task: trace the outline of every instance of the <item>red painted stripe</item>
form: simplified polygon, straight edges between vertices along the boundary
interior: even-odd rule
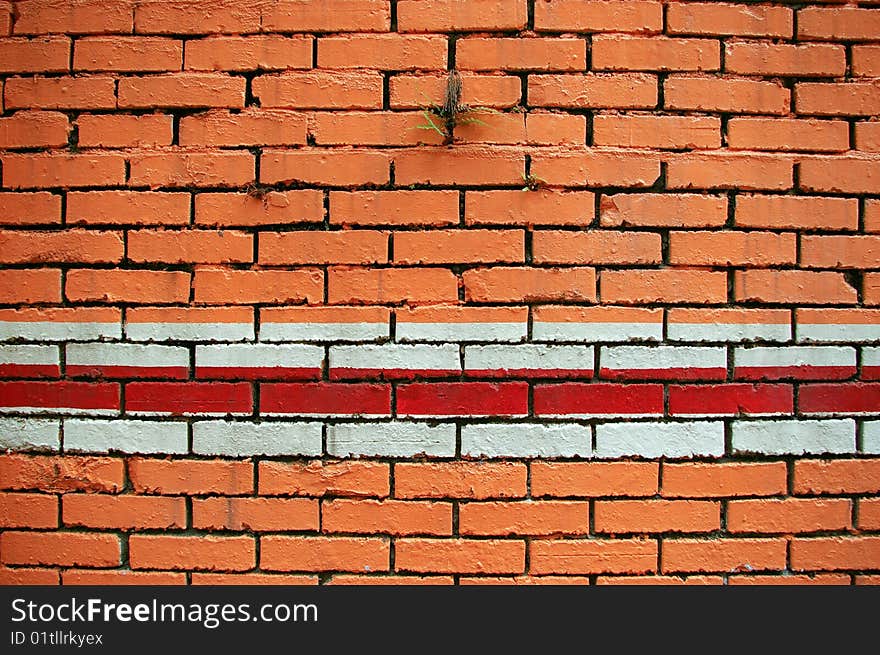
[[[253,407],[251,385],[247,383],[143,382],[133,382],[125,386],[125,411],[163,412],[172,414],[197,413],[250,413]]]
[[[792,414],[794,406],[793,389],[792,385],[749,384],[728,384],[724,385],[690,385],[669,387],[669,415],[682,415],[687,414],[740,415],[777,413]]]
[[[399,386],[397,390],[397,409],[399,414],[419,416],[490,416],[525,415],[528,411],[528,384],[524,382],[494,383],[481,382],[455,382],[451,383],[417,383]]]
[[[734,373],[735,379],[744,380],[774,380],[791,379],[814,380],[837,380],[851,378],[856,372],[855,366],[829,366],[799,365],[794,366],[736,367]]]
[[[69,377],[82,377],[116,379],[146,378],[161,379],[188,379],[188,367],[144,366],[98,365],[67,365],[65,374]]]
[[[495,369],[473,369],[465,371],[466,377],[479,378],[523,378],[530,379],[553,378],[593,378],[593,367],[586,369],[530,369],[526,368],[516,369],[507,369],[503,368]]]
[[[600,368],[600,377],[605,379],[620,380],[673,380],[677,381],[700,380],[724,380],[727,376],[727,370],[723,368],[711,368],[687,367],[689,368],[637,369],[616,369]]]
[[[0,364],[0,377],[5,378],[60,377],[60,367],[56,364],[13,364]]]
[[[536,385],[534,391],[534,410],[536,415],[566,415],[570,414],[623,415],[662,415],[664,410],[663,403],[663,386],[659,384],[624,385],[604,383],[571,383],[560,384]]]
[[[880,379],[880,366],[862,366],[862,378],[868,380],[875,380]]]
[[[280,367],[216,367],[202,366],[196,368],[195,378],[206,379],[231,379],[254,380],[300,380],[321,379],[321,368]]]
[[[0,382],[0,407],[33,407],[83,409],[120,409],[120,389],[118,384],[61,381],[41,382],[23,381],[19,382]]]
[[[261,384],[260,389],[260,413],[360,415],[391,415],[391,386],[386,384],[348,384],[323,382],[317,383]]]
[[[330,379],[337,380],[370,379],[399,380],[409,380],[417,378],[458,376],[462,372],[458,369],[371,369],[349,368],[331,368],[329,372]]]
[[[801,385],[799,392],[798,408],[801,412],[810,413],[880,413],[880,383],[848,383],[846,384],[821,384]]]

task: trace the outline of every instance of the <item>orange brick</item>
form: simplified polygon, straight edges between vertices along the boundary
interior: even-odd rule
[[[322,496],[327,495],[357,497],[387,497],[390,489],[389,464],[376,462],[343,461],[333,462],[316,460],[306,463],[292,463],[269,461],[260,461],[259,466],[259,494],[266,495]]]
[[[521,230],[491,230],[469,229],[467,230],[438,230],[414,232],[397,232],[394,236],[394,262],[404,264],[454,263],[483,263],[500,262],[523,263],[525,254],[525,233]]]
[[[863,537],[828,537],[808,539],[793,539],[791,546],[791,569],[796,570],[860,570],[880,568],[880,536],[865,536]]]
[[[26,225],[57,224],[61,222],[61,196],[47,192],[19,193],[0,192],[0,225]]]
[[[463,503],[459,509],[459,533],[463,535],[495,535],[499,536],[520,535],[532,535],[587,534],[590,530],[589,520],[590,516],[589,503],[570,501],[548,501],[493,502]]]
[[[402,571],[410,571],[418,573],[469,573],[474,574],[497,573],[523,573],[525,565],[525,543],[520,540],[507,540],[431,539],[405,538],[396,540],[395,553],[395,569]]]
[[[62,231],[22,231],[0,230],[0,262],[11,263],[64,262],[73,263],[108,263],[121,261],[124,253],[124,245],[121,232],[113,232],[77,229],[69,229]]]
[[[183,117],[180,122],[180,145],[185,146],[261,146],[304,145],[307,140],[307,119],[303,114],[282,110],[261,110],[247,109],[237,113],[218,110]]]
[[[462,103],[471,106],[480,106],[498,108],[512,107],[518,104],[521,98],[521,82],[518,77],[490,75],[464,74],[462,78]],[[424,75],[402,74],[390,78],[390,105],[392,109],[410,109],[419,108],[429,105],[440,105],[443,101],[447,80],[447,75]]]
[[[306,269],[289,271],[261,270],[240,270],[213,268],[201,268],[195,271],[193,282],[196,302],[215,304],[275,303],[320,302],[324,294],[323,271]]]
[[[793,182],[793,162],[789,158],[733,153],[719,154],[688,154],[673,158],[668,162],[667,187],[675,189],[685,188],[750,190],[755,189],[780,190],[792,188]]]
[[[81,526],[93,528],[121,529],[125,530],[185,528],[187,523],[185,502],[183,498],[171,498],[124,495],[90,494],[64,494],[62,501],[62,519],[65,526]]]
[[[122,585],[187,585],[186,574],[182,572],[177,573],[162,571],[143,571],[70,569],[62,572],[63,585],[115,586]]]
[[[75,456],[67,455],[63,457],[35,455],[7,454],[0,456],[0,489],[35,490],[46,492],[87,491],[92,492],[117,492],[124,486],[124,462],[120,459],[101,457]]]
[[[402,35],[398,34],[374,34],[353,36],[334,36],[318,38],[316,66],[325,69],[349,68],[391,70],[442,69],[446,67],[448,46],[446,38],[441,36]]]
[[[526,125],[527,115],[519,112],[501,113],[488,112],[483,108],[472,110],[466,114],[466,119],[472,122],[463,122],[455,126],[452,141],[457,142],[498,144],[522,144],[527,142],[528,138]],[[442,121],[432,115],[431,123],[435,125],[441,125]],[[421,123],[427,122],[424,115]],[[585,141],[581,139],[576,143],[581,144]],[[432,132],[435,136],[440,136],[436,132]]]
[[[312,37],[288,36],[272,34],[242,37],[238,36],[210,36],[206,38],[187,40],[183,67],[188,70],[223,71],[279,70],[310,68],[312,64],[312,53],[313,41]]]
[[[456,301],[458,297],[458,279],[449,269],[422,268],[376,269],[362,268],[332,268],[328,271],[329,293],[329,304],[393,304],[405,302],[414,303],[434,303],[448,301]]]
[[[863,301],[865,305],[873,306],[880,305],[880,275],[873,273],[864,273],[862,282],[863,294]]]
[[[728,577],[728,585],[794,585],[798,586],[807,585],[850,585],[850,579],[848,575],[829,574],[807,575],[797,575],[786,574],[782,575],[758,575],[754,576],[744,575],[733,575]]]
[[[69,71],[70,39],[52,36],[29,39],[20,38],[0,39],[0,73],[32,73],[65,72]]]
[[[112,109],[116,108],[115,91],[115,82],[112,78],[96,76],[94,77],[15,77],[7,79],[4,85],[4,104],[6,109]]]
[[[852,48],[852,75],[861,76],[876,77],[880,76],[880,45],[854,45]]]
[[[318,585],[318,577],[310,575],[298,575],[255,573],[205,573],[193,572],[191,576],[191,585],[251,585]]]
[[[876,250],[880,244],[880,236],[818,236],[802,235],[801,240],[801,264],[805,267],[832,268],[877,268],[880,264],[880,253]]]
[[[735,277],[734,291],[737,301],[756,301],[770,303],[805,304],[851,304],[857,302],[857,291],[848,284],[843,274],[834,272],[820,272],[765,270],[736,271]]]
[[[212,498],[194,499],[192,507],[192,522],[194,528],[203,530],[272,531],[316,530],[319,526],[319,508],[318,501],[307,499],[263,498],[231,498],[218,497]]]
[[[586,67],[586,42],[582,39],[559,37],[543,39],[537,38],[492,38],[474,37],[457,40],[456,45],[456,66],[463,70],[540,70],[547,71],[562,70],[583,71]]]
[[[198,34],[216,32],[246,33],[260,31],[260,4],[234,2],[230,0],[214,0],[207,7],[202,0],[182,0],[169,5],[148,3],[137,5],[134,9],[134,30],[139,33],[147,33]]]
[[[531,464],[531,494],[536,497],[582,497],[627,496],[651,496],[657,493],[659,465],[655,463],[617,462],[544,462],[536,461]]]
[[[322,145],[371,145],[394,146],[443,143],[443,138],[438,132],[424,128],[428,121],[423,112],[322,112],[314,115],[312,131],[316,143]],[[403,190],[395,193],[408,193]]]
[[[526,142],[530,144],[543,145],[573,144],[578,145],[585,143],[586,137],[586,116],[535,111],[525,115]]]
[[[795,462],[793,491],[797,494],[811,495],[826,494],[835,494],[876,493],[880,492],[880,459],[854,460],[804,460]]]
[[[746,75],[818,77],[823,76],[842,77],[847,69],[845,47],[841,45],[812,43],[803,45],[789,44],[735,42],[725,44],[725,71]]]
[[[125,173],[125,160],[120,154],[47,154],[31,154],[3,155],[2,160],[3,186],[10,188],[77,187],[100,185],[119,185],[124,183]]]
[[[721,35],[728,36],[759,36],[784,38],[793,36],[793,11],[787,7],[764,5],[728,4],[716,2],[699,2],[679,3],[667,4],[667,31],[671,34]]]
[[[553,574],[637,573],[653,572],[657,570],[657,542],[639,539],[584,539],[582,540],[533,540],[530,544],[530,573],[538,575]]]
[[[179,536],[134,534],[129,539],[129,560],[132,569],[167,569],[176,570],[243,571],[253,569],[255,562],[255,544],[253,536],[215,537],[203,535],[195,536]]]
[[[855,578],[855,585],[880,585],[880,575],[856,575]]]
[[[724,196],[689,194],[640,194],[627,194],[602,195],[600,205],[600,225],[607,227],[615,226],[674,227],[711,227],[724,225],[727,219],[728,199]]]
[[[459,219],[459,195],[457,191],[399,190],[401,191],[359,191],[353,192],[331,191],[330,196],[330,224],[353,225],[442,225],[457,224]]]
[[[127,253],[129,260],[136,262],[193,263],[248,263],[253,259],[253,236],[244,232],[199,230],[174,231],[166,230],[137,230],[128,232]]]
[[[723,584],[723,580],[721,576],[701,576],[697,575],[680,577],[676,576],[667,576],[652,575],[648,576],[598,576],[595,584],[600,585],[654,586],[683,585],[719,585]]]
[[[731,149],[790,151],[839,152],[849,150],[849,125],[843,121],[812,120],[808,119],[754,118],[731,118],[727,127],[727,142]]]
[[[520,498],[526,495],[527,470],[525,464],[512,462],[458,462],[426,463],[400,462],[395,465],[395,498],[463,498],[467,499]]]
[[[559,268],[548,269],[521,267],[493,267],[467,270],[462,275],[466,300],[476,302],[520,302],[570,300],[593,302],[596,300],[596,276],[595,269],[587,267]]]
[[[386,153],[378,151],[352,150],[334,150],[304,149],[285,151],[265,151],[261,157],[260,181],[268,184],[285,183],[299,183],[332,186],[349,186],[369,184],[386,184],[390,178],[390,160]]]
[[[743,232],[724,230],[711,232],[671,232],[669,236],[669,260],[671,264],[686,265],[699,265],[763,267],[796,263],[797,257],[797,241],[795,233]]]
[[[51,569],[25,568],[22,567],[10,568],[0,566],[0,584],[5,585],[59,585],[59,571]]]
[[[851,528],[852,507],[850,500],[838,499],[816,500],[810,499],[788,498],[779,500],[775,499],[746,500],[730,501],[727,510],[727,531],[735,533],[739,532],[762,533],[790,533],[815,532],[829,530],[847,530]]]
[[[388,31],[390,27],[390,8],[386,0],[334,0],[329,3],[325,0],[305,0],[294,2],[276,2],[262,7],[261,22],[263,29],[275,31],[310,32],[341,32],[346,31],[363,32]]]
[[[260,100],[261,107],[268,108],[358,109],[381,109],[383,100],[383,79],[380,73],[376,71],[357,72],[316,70],[304,72],[289,72],[278,75],[262,75],[252,80],[252,89],[254,96]]]
[[[324,584],[337,585],[367,585],[371,586],[380,585],[386,586],[415,585],[451,585],[455,583],[453,576],[427,576],[405,575],[369,575],[335,574]]]
[[[0,493],[0,527],[5,529],[21,527],[32,528],[58,528],[58,501],[56,495],[28,493],[8,493]]]
[[[531,174],[551,185],[584,186],[647,187],[653,185],[660,176],[660,160],[656,154],[624,152],[609,152],[587,150],[580,152],[573,152],[562,154],[532,154]]]
[[[616,500],[596,502],[594,509],[595,531],[601,533],[651,533],[684,532],[689,533],[710,532],[720,528],[721,503],[704,501],[674,500]]]
[[[245,96],[245,79],[210,73],[179,73],[172,75],[161,75],[138,77],[122,77],[119,82],[118,95],[120,108],[182,107],[183,108],[218,107],[244,108]]]
[[[187,153],[170,152],[161,154],[135,154],[131,156],[130,184],[137,186],[164,187],[209,186],[241,186],[254,181],[255,172],[253,155],[249,153],[235,152]]]
[[[284,192],[270,191],[260,197],[243,193],[201,193],[195,196],[195,223],[199,225],[253,226],[321,222],[324,216],[322,192],[318,190],[293,190]]]
[[[822,158],[824,159],[807,160],[801,163],[800,185],[802,189],[813,191],[857,194],[868,193],[877,193],[880,189],[880,162],[866,159],[842,159]]]
[[[88,37],[77,40],[74,47],[73,70],[96,71],[147,72],[178,71],[182,68],[183,54],[183,43],[179,40],[155,37],[120,37]]]
[[[724,303],[727,297],[727,277],[725,273],[706,270],[666,269],[655,270],[647,269],[635,269],[631,270],[607,270],[602,273],[600,284],[600,295],[603,303],[613,303],[630,304],[659,302],[678,303]]]
[[[261,538],[260,567],[265,570],[280,571],[345,571],[360,572],[365,570],[372,571],[389,571],[390,550],[389,541],[381,538],[323,537],[273,536]]]
[[[452,504],[439,502],[396,500],[351,500],[338,499],[323,502],[321,525],[324,532],[407,535],[452,535]]]
[[[616,74],[590,73],[583,75],[530,75],[528,79],[528,96],[530,105],[536,107],[588,108],[611,108],[622,109],[651,108],[656,106],[658,97],[656,76],[645,74]]]
[[[720,63],[720,49],[718,41],[707,39],[689,39],[658,37],[628,37],[616,35],[598,35],[592,38],[591,51],[591,62],[594,70],[665,71],[705,71],[718,70]]]
[[[487,147],[455,148],[417,148],[395,152],[394,156],[396,183],[400,185],[417,184],[417,183],[439,185],[451,184],[469,186],[496,184],[522,184],[525,167],[525,155],[507,150],[495,149]]]
[[[786,551],[787,541],[783,539],[762,539],[752,538],[746,539],[721,538],[711,540],[675,539],[663,539],[661,558],[663,572],[731,572],[773,570],[783,570],[786,565]]]
[[[401,0],[397,5],[398,29],[403,32],[466,31],[489,31],[516,30],[524,28],[527,23],[527,12],[526,3],[522,0],[513,0],[503,3],[498,3],[493,0],[434,0],[427,12],[423,3],[418,1]]]
[[[857,150],[872,152],[880,152],[880,123],[874,122],[859,122],[855,124],[855,146]]]
[[[808,39],[873,40],[880,26],[880,19],[875,12],[869,9],[848,7],[832,8],[806,7],[798,12],[798,26],[797,35]]]
[[[190,290],[190,276],[188,272],[174,271],[128,270],[71,269],[66,276],[65,295],[71,301],[91,301],[109,303],[120,302],[143,303],[184,303],[189,300]]]
[[[68,192],[67,197],[67,221],[74,224],[183,225],[188,224],[190,215],[191,194],[186,192],[170,193],[113,190],[115,191],[98,191]]]
[[[53,269],[41,268],[39,269],[18,269],[6,270],[0,283],[0,303],[15,304],[23,303],[60,302],[61,298],[61,269]]]
[[[858,228],[858,203],[856,199],[844,198],[830,198],[798,196],[777,196],[738,194],[735,212],[735,224],[740,227],[781,229],[854,230]]]
[[[108,567],[120,565],[120,540],[115,534],[60,532],[24,532],[4,531],[0,537],[0,559],[5,564]]]
[[[259,239],[259,262],[264,265],[331,264],[359,264],[386,263],[388,259],[388,233],[370,230],[358,230],[354,231],[330,231],[261,232]]]
[[[540,264],[647,264],[658,263],[662,261],[660,234],[597,230],[580,232],[564,231],[548,231],[542,230],[533,232],[532,250],[534,262]]]
[[[709,117],[632,115],[615,115],[601,114],[594,117],[593,124],[593,144],[599,146],[611,146],[671,149],[693,149],[718,148],[721,144],[721,122],[719,118]]]
[[[22,148],[55,147],[67,145],[69,128],[68,120],[65,115],[57,112],[31,111],[20,111],[13,115],[5,118],[0,118],[0,147],[7,149]]]
[[[100,33],[131,33],[133,24],[131,2],[127,0],[84,0],[76,2],[69,0],[63,0],[59,2],[36,2],[22,3],[16,7],[18,14],[14,27],[15,34],[39,34],[55,32],[77,34]]]
[[[764,463],[663,463],[663,472],[662,495],[668,497],[718,498],[785,494],[787,486],[787,469],[784,462],[768,462]]]
[[[671,109],[743,113],[776,114],[788,114],[791,102],[791,91],[778,82],[731,78],[678,76],[670,75],[664,83],[664,97],[665,107]]]
[[[253,463],[246,461],[195,460],[180,459],[176,460],[167,460],[135,458],[129,461],[129,475],[134,490],[138,493],[174,495],[215,494],[235,495],[252,494],[254,487]]]
[[[880,499],[876,498],[864,498],[858,500],[858,528],[861,530],[876,530],[880,529]]]
[[[171,144],[173,136],[173,118],[169,115],[96,115],[82,114],[75,120],[78,131],[78,145],[82,147],[98,147],[117,148],[166,146]]]
[[[550,0],[535,4],[535,29],[552,31],[569,30],[580,32],[662,32],[662,6],[657,2],[651,2],[627,0],[597,1],[571,0]]]
[[[795,91],[794,100],[797,113],[802,114],[852,116],[876,116],[880,111],[880,95],[875,84],[870,82],[821,83],[806,82],[795,85]]]
[[[562,191],[546,189],[541,189],[534,191],[517,190],[487,191],[470,191],[466,193],[465,208],[465,222],[469,225],[567,225],[584,226],[590,224],[595,216],[594,193],[587,191]]]

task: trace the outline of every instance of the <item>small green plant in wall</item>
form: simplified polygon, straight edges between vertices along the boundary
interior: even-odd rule
[[[426,122],[417,126],[418,129],[430,130],[436,132],[443,137],[443,143],[447,145],[455,142],[454,130],[457,125],[472,124],[487,125],[484,121],[473,115],[477,113],[500,113],[493,109],[485,107],[471,107],[461,103],[462,87],[461,75],[454,69],[449,71],[447,78],[443,105],[430,105],[421,108]]]

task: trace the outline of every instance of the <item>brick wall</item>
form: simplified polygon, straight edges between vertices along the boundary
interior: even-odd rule
[[[0,581],[7,583],[756,583],[880,583],[880,122],[880,3],[527,0],[359,0],[235,1],[27,0],[0,3],[2,189],[0,193],[0,482]],[[451,135],[430,107],[442,104],[452,67],[461,72],[463,113]]]

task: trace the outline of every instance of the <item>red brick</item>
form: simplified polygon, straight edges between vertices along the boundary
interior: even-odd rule
[[[588,108],[649,109],[656,106],[658,99],[657,77],[653,75],[643,74],[623,74],[590,73],[582,75],[529,75],[528,80],[528,92],[529,104],[534,107]]]
[[[793,163],[791,159],[782,157],[722,152],[718,154],[687,154],[672,158],[668,161],[667,178],[667,187],[673,189],[716,189],[759,190],[782,190],[791,188],[793,184]]]
[[[387,497],[390,489],[388,464],[376,462],[343,461],[337,462],[316,460],[306,463],[292,463],[269,461],[260,461],[259,466],[259,491],[260,495],[335,496],[372,497]]]
[[[401,190],[397,191],[358,191],[354,192],[330,191],[330,224],[351,225],[446,225],[457,224],[459,219],[459,195],[457,191]]]
[[[841,159],[826,158],[822,159],[808,160],[801,163],[800,185],[802,189],[813,191],[856,194],[880,192],[880,161],[876,161],[864,159]]]
[[[58,528],[58,501],[56,495],[29,493],[0,493],[0,528]]]
[[[509,151],[484,147],[451,150],[446,148],[421,148],[399,151],[394,154],[394,158],[397,184],[404,185],[419,183],[437,185],[452,184],[470,186],[497,184],[501,185],[522,183],[525,163],[524,155]]]
[[[206,38],[187,40],[183,67],[188,70],[225,71],[279,70],[311,68],[313,40],[311,37],[293,37],[272,34],[243,37],[239,36],[210,36]]]
[[[173,142],[173,118],[169,115],[93,115],[83,114],[78,117],[75,123],[78,128],[78,145],[82,147],[96,147],[117,148],[167,146]]]
[[[390,8],[387,0],[299,0],[293,2],[283,1],[270,3],[262,9],[262,28],[268,31],[295,32],[385,32],[390,28]]]
[[[810,268],[880,268],[880,253],[876,250],[880,244],[880,236],[817,236],[803,235],[801,239],[801,265]]]
[[[855,149],[870,152],[880,152],[880,123],[874,122],[857,122],[855,125]]]
[[[31,39],[19,38],[0,39],[0,73],[34,73],[63,72],[69,71],[70,40],[67,38],[53,37],[40,37]]]
[[[427,144],[441,144],[445,138],[431,129],[424,129],[428,120],[422,112],[378,112],[323,112],[314,114],[314,122],[311,130],[317,144],[322,145],[366,145],[397,146]],[[395,193],[406,193],[404,190]]]
[[[322,502],[321,524],[323,532],[407,535],[452,535],[452,503],[393,500],[351,500],[337,499]]]
[[[657,541],[621,538],[617,539],[552,540],[533,540],[530,544],[530,573],[538,575],[553,574],[644,573],[657,571]]]
[[[185,501],[181,498],[167,498],[124,495],[88,494],[64,494],[62,501],[62,519],[65,526],[80,526],[92,528],[120,529],[125,530],[185,528],[187,522]]]
[[[509,0],[501,4],[493,0],[433,0],[428,11],[422,1],[401,0],[397,5],[398,30],[402,32],[435,32],[492,31],[519,30],[525,28],[527,23],[527,9],[525,0]]]
[[[853,75],[857,76],[876,77],[880,76],[880,45],[856,45],[852,47],[852,71]]]
[[[798,586],[807,585],[850,585],[850,579],[849,575],[829,574],[807,575],[797,575],[786,574],[782,575],[732,575],[728,577],[728,585],[781,585],[794,585]]]
[[[380,538],[277,536],[272,535],[261,538],[260,569],[275,571],[345,571],[360,572],[365,570],[372,571],[389,571],[390,550],[388,540]]]
[[[75,187],[120,185],[124,183],[125,173],[125,160],[121,155],[100,153],[80,154],[47,154],[31,154],[3,155],[2,160],[3,186],[8,188]]]
[[[178,40],[154,37],[88,37],[75,41],[73,63],[74,70],[128,72],[160,72],[181,70],[183,59],[183,43]]]
[[[133,154],[130,159],[130,184],[135,186],[162,187],[217,186],[242,186],[254,181],[255,177],[254,155],[247,152],[176,152]]]
[[[599,533],[655,533],[684,532],[689,533],[710,532],[720,528],[720,503],[703,501],[632,500],[597,501],[594,507],[595,531]]]
[[[797,261],[797,239],[794,233],[778,233],[753,231],[743,232],[724,230],[709,232],[671,232],[669,236],[669,263],[678,265],[763,267],[792,264]]]
[[[68,192],[67,197],[67,219],[68,223],[103,224],[168,225],[186,225],[189,221],[191,197],[189,193],[161,193],[115,190],[113,191],[98,191]]]
[[[293,190],[284,192],[270,191],[264,194],[230,193],[201,193],[195,196],[195,224],[202,225],[247,226],[280,225],[295,223],[312,223],[321,222],[324,216],[322,192],[318,190]]]
[[[59,584],[59,571],[54,569],[24,568],[22,567],[10,568],[0,566],[0,585],[52,585],[54,586]]]
[[[599,146],[612,146],[669,149],[699,149],[718,148],[721,144],[721,122],[719,118],[709,117],[629,115],[613,115],[601,114],[594,117],[593,124],[593,144]]]
[[[258,585],[318,585],[318,577],[313,575],[294,575],[263,573],[207,573],[193,572],[191,576],[191,585],[247,585],[251,586]]]
[[[99,570],[77,569],[70,569],[62,572],[62,580],[64,585],[114,586],[123,585],[187,585],[186,574],[182,572],[177,573],[160,571]]]
[[[29,111],[21,111],[9,117],[0,118],[0,147],[5,149],[51,147],[58,147],[67,145],[68,139],[69,125],[67,117],[63,114],[57,112]]]
[[[0,192],[0,225],[34,225],[57,224],[61,222],[61,196],[47,192],[19,193]]]
[[[306,499],[264,498],[231,498],[217,497],[213,498],[193,499],[192,504],[192,524],[195,529],[212,530],[257,531],[280,531],[317,530],[319,526],[319,507],[317,501]]]
[[[41,269],[20,269],[6,270],[0,283],[0,303],[10,304],[33,303],[56,303],[61,301],[61,269],[39,268]]]
[[[707,39],[689,39],[658,37],[627,37],[615,35],[599,35],[593,37],[591,45],[591,58],[592,68],[596,70],[665,71],[707,71],[718,70],[720,63],[720,49],[718,41]]]
[[[429,416],[477,415],[482,416],[526,415],[528,411],[528,385],[523,382],[505,382],[499,383],[477,382],[453,382],[447,383],[434,382],[430,383],[413,383],[397,386],[397,412],[402,415]]]
[[[798,114],[808,114],[836,116],[876,116],[880,111],[880,95],[877,84],[870,82],[820,83],[804,82],[796,85],[794,100],[796,108]]]
[[[798,27],[797,34],[799,38],[814,39],[839,40],[874,40],[880,28],[880,18],[875,11],[865,8],[842,7],[836,8],[807,7],[798,11]]]
[[[660,163],[659,156],[655,154],[621,152],[585,151],[560,154],[532,154],[531,174],[550,185],[581,186],[648,187],[653,185],[660,176]]]
[[[243,232],[199,230],[176,231],[158,230],[137,230],[128,232],[127,255],[130,260],[136,262],[190,263],[227,263],[238,262],[247,263],[251,261],[253,251],[252,236]]]
[[[727,219],[728,200],[725,196],[690,194],[640,194],[627,194],[603,195],[600,204],[600,224],[605,227],[619,226],[670,227],[711,227],[724,225]]]
[[[849,150],[849,125],[843,121],[830,121],[795,119],[778,119],[746,118],[732,118],[728,123],[727,134],[728,145],[730,149],[796,151],[835,152]]]
[[[791,546],[791,569],[796,570],[863,570],[880,568],[880,536],[865,536],[863,537],[827,537],[808,539],[793,539]]]
[[[261,75],[252,81],[253,94],[260,100],[261,107],[268,108],[362,109],[378,109],[382,108],[383,88],[383,80],[381,74],[375,71],[358,72],[317,70],[304,72],[290,72],[277,75]]]
[[[876,530],[880,529],[880,498],[864,498],[858,500],[858,528],[861,530]]]
[[[494,502],[464,503],[459,507],[459,534],[464,535],[486,535],[490,536],[535,535],[587,534],[590,530],[589,520],[590,514],[589,503],[585,502],[547,500],[543,501]]]
[[[115,534],[60,532],[24,532],[4,531],[0,537],[0,559],[5,564],[107,567],[118,566],[120,562],[120,540]]]
[[[150,3],[139,4],[134,7],[134,32],[141,33],[201,34],[217,32],[224,33],[243,33],[260,31],[261,15],[259,3],[249,2],[236,2],[232,0],[213,0],[209,3],[199,0],[181,0],[170,5]]]
[[[494,498],[520,498],[526,495],[527,468],[523,463],[505,462],[462,462],[426,463],[400,462],[395,465],[395,498],[459,498],[480,500]]]
[[[0,456],[0,489],[37,490],[47,492],[85,491],[90,492],[116,492],[122,489],[124,482],[124,462],[120,459],[101,457],[77,456],[67,455],[63,457],[35,455],[7,454]]]
[[[390,180],[390,159],[386,153],[378,151],[356,150],[335,150],[304,149],[285,151],[264,151],[261,157],[260,181],[269,184],[288,183],[300,183],[327,186],[349,186],[370,184],[383,185]]]
[[[483,191],[470,191],[466,193],[465,210],[465,222],[469,225],[566,225],[583,226],[591,223],[595,216],[594,193],[587,191],[562,191],[547,189],[541,189],[534,191],[519,190]]]
[[[318,39],[317,52],[317,66],[323,69],[336,69],[347,68],[393,70],[442,69],[446,67],[448,47],[446,38],[439,36],[403,35],[396,34],[324,37]]]
[[[74,34],[105,33],[131,33],[133,24],[131,0],[61,0],[56,2],[22,2],[16,4],[17,16],[13,31],[17,34],[69,33]]]
[[[626,0],[596,1],[586,0],[549,0],[535,4],[535,28],[539,31],[614,32],[662,32],[662,5],[658,2],[653,2]]]
[[[727,4],[716,2],[675,2],[667,4],[667,31],[672,34],[716,35],[731,36],[756,36],[784,38],[793,36],[793,11],[787,7],[766,5]]]
[[[162,569],[185,570],[230,571],[243,571],[253,569],[255,562],[255,544],[253,536],[216,537],[201,535],[195,536],[146,535],[134,534],[129,539],[129,558],[132,569]]]
[[[778,196],[738,194],[735,212],[735,222],[738,227],[782,229],[835,230],[854,230],[858,228],[858,204],[856,199],[844,198],[830,198],[799,196]]]
[[[400,571],[410,571],[420,573],[461,573],[470,574],[493,573],[523,573],[525,565],[525,543],[520,540],[508,540],[430,539],[404,538],[396,540],[395,553],[395,568]]]
[[[660,263],[662,259],[660,234],[598,230],[578,232],[542,230],[533,232],[532,247],[533,261],[538,264],[591,264],[595,265],[612,264],[645,264]]]
[[[27,109],[116,109],[115,86],[115,79],[108,77],[93,76],[95,77],[15,77],[7,79],[4,85],[4,105],[7,110],[20,108]]]
[[[507,108],[519,104],[521,97],[521,80],[514,76],[481,75],[465,73],[462,77],[462,103],[469,106],[480,106],[498,108]],[[447,81],[447,75],[424,75],[403,74],[392,76],[390,80],[390,106],[394,109],[410,109],[419,108],[429,105],[439,105],[443,102]]]
[[[489,263],[498,262],[523,263],[525,254],[525,236],[523,230],[491,230],[469,229],[467,230],[438,230],[414,232],[399,232],[394,235],[394,262],[401,264],[464,263]]]
[[[664,83],[664,99],[665,107],[671,109],[742,113],[773,114],[785,114],[789,112],[791,92],[780,83],[776,82],[747,79],[706,77],[691,77],[670,75]]]
[[[555,37],[551,39],[493,38],[473,37],[456,41],[456,66],[463,70],[534,70],[549,71],[562,70],[583,71],[586,67],[586,42],[581,39]]]
[[[138,77],[124,77],[120,79],[118,88],[119,108],[179,107],[184,108],[221,107],[240,108],[244,107],[246,81],[242,78],[210,73],[181,73],[172,75],[161,75]]]
[[[838,499],[816,500],[810,499],[788,498],[779,500],[775,499],[745,500],[730,501],[727,510],[727,531],[734,533],[740,532],[757,533],[791,533],[812,532],[850,529],[852,508],[850,500]]]
[[[663,572],[733,572],[771,570],[783,570],[786,565],[786,551],[787,541],[783,539],[746,539],[721,538],[711,540],[675,539],[663,539],[661,557]]]
[[[844,75],[847,66],[844,46],[835,44],[782,44],[737,42],[725,44],[725,71],[745,75],[819,77],[839,77]]]
[[[331,264],[366,264],[387,262],[388,233],[370,230],[324,232],[312,231],[280,232],[264,232],[260,234],[259,251],[259,262],[264,265]]]
[[[281,110],[263,110],[247,109],[237,113],[222,111],[214,111],[183,117],[180,122],[180,131],[179,138],[181,146],[265,146],[304,145],[307,140],[307,119],[303,114]]]
[[[247,461],[198,460],[167,460],[135,458],[129,461],[129,475],[134,490],[138,493],[174,495],[214,494],[237,495],[254,493],[254,465]]]
[[[121,261],[124,253],[124,244],[121,232],[74,229],[69,229],[62,231],[34,231],[0,230],[0,263],[41,263],[50,262],[73,263],[112,263]]]

